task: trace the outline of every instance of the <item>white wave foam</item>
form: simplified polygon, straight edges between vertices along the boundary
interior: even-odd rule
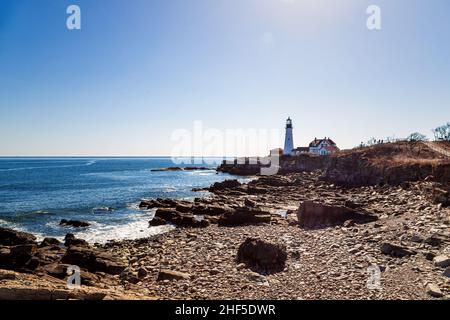
[[[139,202],[129,203],[126,205],[127,208],[132,209],[138,211],[140,211],[140,206],[139,208],[140,202],[139,200]]]
[[[105,243],[109,240],[130,240],[149,237],[158,234],[170,231],[175,228],[169,225],[154,227],[149,227],[149,221],[153,216],[152,212],[147,214],[141,215],[135,217],[131,217],[129,223],[122,225],[107,225],[99,223],[95,226],[93,225],[89,228],[83,231],[76,233],[77,237],[84,239],[90,243]]]
[[[114,208],[105,206],[103,207],[96,207],[91,210],[92,213],[95,214],[109,214],[113,212],[114,212]]]
[[[11,168],[7,169],[0,169],[0,172],[17,171],[28,170],[43,169],[47,169],[64,168],[77,167],[90,166],[97,162],[95,161],[97,160],[91,160],[86,163],[80,164],[69,165],[51,166],[30,167]]]
[[[215,175],[215,172],[207,171],[197,171],[192,173],[193,175],[206,176],[210,176]]]

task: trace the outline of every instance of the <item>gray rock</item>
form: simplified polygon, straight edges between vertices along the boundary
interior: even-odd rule
[[[400,246],[385,242],[385,243],[382,244],[380,249],[383,254],[389,255],[395,257],[403,257],[416,254],[415,253],[415,252],[405,247]]]
[[[59,224],[59,225],[64,226],[69,226],[77,228],[82,228],[91,226],[90,225],[90,223],[84,221],[74,220],[70,220],[62,219]]]
[[[426,286],[426,292],[431,296],[438,298],[443,296],[443,294],[439,287],[436,284],[430,283]]]
[[[120,275],[120,279],[127,282],[134,284],[136,284],[140,282],[140,280],[138,276],[135,272],[125,271],[123,271]]]
[[[320,228],[338,225],[342,225],[347,221],[351,220],[352,221],[345,224],[347,225],[351,225],[357,222],[361,223],[374,221],[378,219],[375,215],[370,214],[361,210],[361,211],[337,205],[330,205],[312,201],[304,201],[300,206],[297,213],[300,228]]]
[[[12,246],[16,245],[29,244],[34,244],[37,238],[33,235],[28,233],[17,231],[11,229],[5,228],[0,228],[0,245]]]
[[[247,238],[239,247],[237,255],[237,262],[244,263],[254,271],[277,272],[281,271],[284,269],[287,258],[286,246],[283,244],[270,243],[259,239],[251,238]]]
[[[55,238],[47,237],[43,239],[43,240],[39,246],[39,247],[43,248],[41,247],[55,246],[59,246],[61,244],[60,241]]]
[[[433,261],[436,266],[440,267],[445,268],[449,266],[450,266],[450,257],[446,255],[439,255],[435,257],[434,257]]]
[[[190,275],[186,273],[181,272],[167,269],[161,269],[158,275],[157,281],[170,280],[186,280],[190,279]]]
[[[450,278],[450,267],[447,267],[444,272],[443,274],[445,277]]]
[[[423,238],[418,235],[413,235],[410,240],[413,242],[419,243],[423,241]]]
[[[144,278],[148,275],[148,271],[144,268],[142,267],[140,268],[139,269],[137,273],[138,277],[139,278]]]

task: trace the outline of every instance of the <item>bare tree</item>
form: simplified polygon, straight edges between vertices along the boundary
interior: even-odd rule
[[[426,136],[418,132],[415,132],[411,134],[405,139],[410,142],[415,142],[426,141],[429,139]]]
[[[361,142],[361,143],[353,148],[353,149],[364,148],[365,146],[364,142]]]
[[[386,142],[387,143],[392,143],[396,142],[397,138],[396,140],[395,136],[388,136],[388,138],[387,136],[385,140]]]
[[[436,141],[450,141],[450,122],[446,123],[446,124],[431,130],[433,133]]]
[[[373,137],[367,141],[366,145],[368,146],[372,146],[377,144],[377,141],[375,137]]]

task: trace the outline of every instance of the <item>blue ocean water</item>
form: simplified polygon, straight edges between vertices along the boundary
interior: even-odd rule
[[[71,232],[91,242],[103,242],[114,239],[138,238],[165,231],[169,226],[148,228],[148,223],[154,212],[138,210],[138,205],[141,199],[161,198],[193,198],[203,195],[190,190],[195,187],[206,187],[217,181],[223,181],[231,176],[207,170],[199,171],[174,171],[152,172],[151,169],[163,168],[175,166],[183,167],[190,166],[174,164],[170,158],[0,158],[0,226],[18,229],[36,234],[39,238],[50,236],[62,239],[66,233]],[[59,221],[64,218],[89,221],[93,226],[81,230],[59,226]],[[216,168],[209,158],[207,166]]]

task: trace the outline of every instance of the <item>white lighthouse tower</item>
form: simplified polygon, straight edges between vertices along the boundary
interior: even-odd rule
[[[286,121],[286,131],[285,136],[284,151],[284,155],[288,155],[291,154],[291,153],[294,148],[293,142],[292,121],[289,116],[289,118]]]

